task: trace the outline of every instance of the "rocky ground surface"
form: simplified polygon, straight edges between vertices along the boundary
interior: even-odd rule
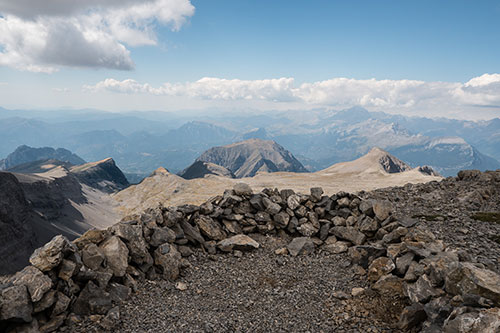
[[[297,194],[290,190],[267,189],[255,194],[247,184],[236,184],[234,188],[200,206],[159,207],[128,217],[106,230],[91,230],[73,242],[59,235],[31,255],[29,266],[4,281],[0,280],[0,331],[5,327],[7,332],[192,332],[380,332],[470,333],[498,332],[500,328],[500,277],[498,255],[500,251],[500,171],[494,172],[467,171],[443,181],[351,194],[342,192],[326,197],[321,188],[311,188],[310,194]]]
[[[500,210],[500,189],[497,182],[493,181],[489,175],[494,175],[494,173],[483,173],[471,171],[461,172],[461,177],[456,178],[450,177],[440,182],[435,181],[425,184],[409,184],[405,186],[382,189],[360,194],[363,198],[391,200],[396,218],[412,217],[417,219],[434,233],[437,238],[443,240],[450,248],[462,251],[464,255],[468,255],[467,261],[479,262],[483,264],[489,269],[500,273]]]
[[[275,250],[287,245],[287,239],[252,234],[262,247],[252,252],[244,253],[239,257],[229,254],[213,256],[199,251],[189,259],[192,266],[186,269],[177,284],[165,281],[145,281],[132,298],[121,307],[121,325],[116,328],[117,332],[326,332],[401,332],[395,327],[404,304],[400,298],[381,298],[370,292],[361,267],[351,265],[348,253],[334,254],[318,251],[312,255],[294,257],[275,254]],[[75,332],[100,332],[103,328],[96,322],[102,318],[92,317],[79,324]],[[365,289],[361,294],[353,297],[351,293],[353,288]],[[187,290],[178,290],[183,288],[183,282]]]

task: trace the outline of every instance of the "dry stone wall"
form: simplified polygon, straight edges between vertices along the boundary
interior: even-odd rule
[[[399,295],[408,299],[408,305],[400,315],[400,329],[427,332],[494,332],[500,329],[500,276],[479,265],[464,261],[464,253],[451,251],[427,229],[410,218],[395,219],[389,201],[363,200],[352,194],[340,192],[332,196],[324,196],[321,188],[312,188],[309,195],[295,193],[291,190],[266,189],[255,195],[249,186],[242,183],[199,206],[188,205],[150,209],[141,214],[127,217],[117,224],[105,230],[91,230],[72,242],[59,235],[31,255],[30,265],[0,284],[0,332],[53,332],[63,325],[70,326],[83,316],[102,315],[102,330],[112,330],[119,318],[119,305],[135,291],[139,282],[144,279],[164,279],[172,281],[177,279],[194,247],[199,247],[212,254],[219,252],[250,251],[261,245],[247,235],[255,233],[277,235],[285,233],[293,236],[293,240],[277,253],[295,256],[309,254],[318,248],[333,253],[348,252],[353,263],[364,268],[372,289],[382,294]]]

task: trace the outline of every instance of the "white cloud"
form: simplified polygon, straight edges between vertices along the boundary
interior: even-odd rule
[[[189,0],[128,0],[124,1],[112,0],[92,0],[88,1],[72,0],[54,0],[50,1],[28,0],[9,1],[0,0],[0,65],[8,66],[23,70],[38,72],[54,72],[61,66],[104,68],[127,70],[133,69],[134,65],[126,46],[157,45],[155,25],[169,25],[172,30],[178,30],[195,11]]]
[[[66,93],[70,92],[70,89],[68,88],[53,88],[52,91],[58,93]]]
[[[453,82],[430,82],[411,80],[360,80],[344,78],[335,78],[328,80],[296,85],[293,78],[283,78],[263,80],[231,80],[216,78],[203,78],[195,82],[179,83],[166,83],[158,87],[154,87],[147,83],[140,83],[132,79],[120,81],[113,79],[107,79],[96,84],[84,86],[84,92],[112,92],[133,95],[135,94],[184,97],[193,100],[252,101],[265,101],[273,103],[294,103],[294,106],[314,107],[315,106],[345,108],[355,106],[361,106],[374,110],[403,112],[417,114],[440,114],[444,116],[453,113],[458,113],[471,106],[483,106],[488,107],[500,105],[500,74],[486,74],[475,78],[465,83]]]
[[[85,91],[108,91],[131,94],[142,93],[147,93],[156,95],[179,96],[215,100],[263,100],[283,102],[297,99],[293,95],[294,78],[287,78],[260,80],[239,80],[235,79],[231,80],[205,77],[197,81],[183,84],[178,84],[166,83],[162,86],[155,88],[146,83],[142,84],[130,79],[121,81],[113,79],[107,79],[92,86],[87,85],[83,87]]]

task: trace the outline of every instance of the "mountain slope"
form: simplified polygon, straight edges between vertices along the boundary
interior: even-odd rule
[[[55,149],[50,147],[35,148],[25,145],[21,145],[4,159],[0,161],[0,170],[6,170],[22,164],[42,160],[52,159],[70,163],[76,165],[85,163],[85,161],[77,155],[66,149],[60,148]]]
[[[203,178],[208,175],[216,175],[224,177],[235,178],[232,172],[224,167],[213,163],[201,161],[196,161],[190,166],[178,174],[183,178],[186,179]]]
[[[260,173],[252,177],[236,179],[214,175],[206,178],[185,179],[170,173],[162,168],[153,173],[150,177],[144,179],[140,184],[131,186],[124,190],[111,195],[120,207],[121,214],[126,215],[157,206],[159,202],[165,206],[188,204],[200,204],[240,182],[246,183],[255,191],[260,191],[265,188],[292,189],[297,192],[307,193],[311,187],[322,187],[326,195],[331,195],[341,191],[354,192],[365,190],[365,191],[392,186],[402,186],[408,183],[422,183],[443,179],[427,167],[410,169],[408,165],[395,157],[380,149],[374,148],[366,155],[354,161],[336,164],[324,170],[313,173],[279,172],[271,173]]]
[[[248,177],[253,176],[259,172],[276,172],[280,171],[299,172],[307,172],[303,165],[287,150],[273,141],[269,141],[258,139],[251,139],[224,146],[211,148],[202,154],[196,161],[201,161],[213,163],[224,167],[231,171],[237,178]]]

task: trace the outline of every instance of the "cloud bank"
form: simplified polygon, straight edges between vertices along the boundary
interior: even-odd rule
[[[194,13],[194,8],[189,0],[54,0],[47,1],[31,0],[0,0],[0,65],[36,72],[54,72],[62,66],[119,69],[117,70],[129,70],[135,68],[128,47],[157,44],[156,25],[169,26],[173,31],[178,30]]]
[[[335,78],[328,80],[309,83],[295,84],[294,78],[284,78],[261,80],[231,80],[216,78],[203,78],[195,82],[179,83],[166,83],[158,87],[154,87],[146,83],[140,83],[131,79],[120,81],[113,79],[106,79],[94,85],[87,85],[82,88],[86,92],[110,92],[128,94],[148,94],[162,96],[179,96],[198,99],[231,101],[244,100],[268,101],[281,103],[292,102],[310,105],[341,107],[361,106],[373,109],[426,110],[451,110],[468,106],[500,106],[500,74],[486,74],[473,78],[466,83],[452,82],[430,82],[411,80],[360,80],[344,78]]]

